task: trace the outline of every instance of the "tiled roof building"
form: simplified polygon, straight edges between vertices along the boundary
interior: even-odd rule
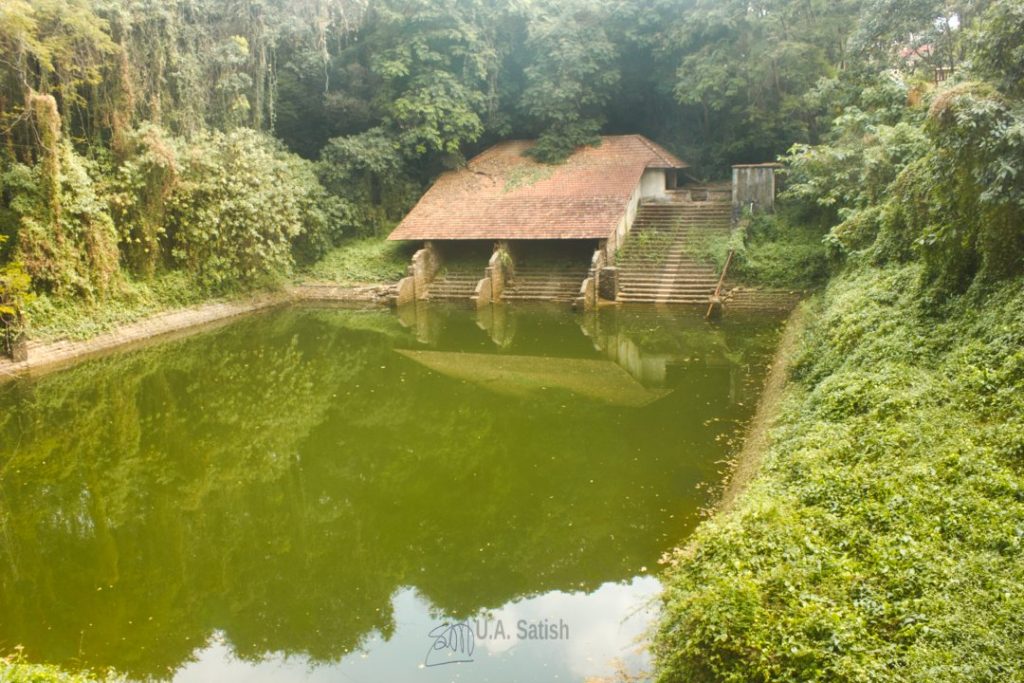
[[[466,168],[444,173],[391,234],[389,240],[484,240],[607,239],[619,230],[641,197],[664,192],[667,176],[674,185],[675,170],[688,167],[685,163],[661,147],[640,135],[604,136],[599,146],[579,148],[564,164],[553,166],[542,164],[523,154],[533,143],[529,141],[511,141],[498,144],[470,160]]]

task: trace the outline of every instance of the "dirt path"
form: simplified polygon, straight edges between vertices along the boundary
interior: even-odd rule
[[[270,293],[226,302],[215,302],[157,314],[136,322],[123,325],[112,331],[82,341],[28,342],[28,361],[17,363],[5,358],[0,358],[0,382],[25,374],[42,372],[56,369],[117,348],[184,332],[191,333],[215,323],[229,320],[238,316],[284,304],[305,301],[341,302],[371,304],[386,304],[388,287],[381,285],[361,285],[344,287],[328,283],[310,283],[296,286],[281,292]]]

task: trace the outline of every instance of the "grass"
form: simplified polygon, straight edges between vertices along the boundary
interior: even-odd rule
[[[183,272],[171,272],[147,282],[125,281],[106,299],[94,301],[56,298],[41,294],[26,309],[29,325],[29,335],[32,340],[49,341],[60,339],[87,339],[157,313],[209,301],[211,297],[205,293]]]
[[[739,227],[730,234],[709,236],[695,246],[697,255],[716,264],[719,269],[723,267],[730,249],[736,250],[728,279],[748,285],[763,285],[778,288],[813,289],[819,286],[829,277],[829,265],[821,231],[798,220],[791,220],[784,213],[761,215],[742,221]]]
[[[405,243],[388,242],[378,238],[361,238],[347,241],[331,251],[322,259],[299,274],[301,279],[329,281],[344,285],[371,283],[385,283],[394,282],[404,277],[415,247]]]
[[[88,339],[159,313],[231,298],[247,292],[277,289],[284,283],[280,280],[269,280],[252,289],[212,294],[204,290],[185,273],[176,270],[147,281],[124,280],[106,299],[92,301],[53,297],[43,294],[36,297],[26,309],[30,339],[44,342]],[[393,282],[403,277],[412,254],[411,247],[374,238],[350,240],[332,250],[321,260],[298,273],[296,280],[322,280],[335,282],[342,285]]]
[[[672,562],[663,599],[665,610],[654,641],[659,681],[1003,681],[1024,679],[1024,426],[1024,278],[1006,284],[996,293],[975,292],[948,303],[942,312],[924,310],[917,295],[918,266],[864,267],[835,277],[815,303],[758,475],[731,508],[706,521]]]

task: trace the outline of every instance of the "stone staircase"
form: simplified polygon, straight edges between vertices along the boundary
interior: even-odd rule
[[[632,303],[707,304],[718,283],[719,273],[716,267],[696,256],[702,241],[717,235],[727,236],[731,223],[731,204],[724,202],[669,202],[649,203],[641,206],[629,236],[617,257],[619,302]]]
[[[456,265],[442,269],[430,283],[427,289],[427,300],[459,300],[468,301],[474,294],[476,286],[482,277],[483,268],[478,265],[467,265],[463,266]]]
[[[502,299],[507,301],[524,300],[539,300],[571,303],[578,296],[582,284],[588,275],[589,264],[585,262],[576,263],[567,262],[550,264],[538,263],[516,264],[514,275],[506,284]]]

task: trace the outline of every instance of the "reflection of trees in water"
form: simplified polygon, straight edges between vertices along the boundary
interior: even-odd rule
[[[168,675],[220,628],[241,658],[256,659],[272,651],[307,654],[316,661],[334,660],[357,647],[372,630],[393,631],[390,597],[399,586],[414,585],[441,610],[461,617],[548,589],[593,589],[604,581],[628,578],[686,532],[696,508],[693,485],[712,477],[721,452],[702,422],[719,413],[714,406],[664,401],[641,412],[575,400],[561,391],[513,400],[431,373],[391,351],[416,342],[384,313],[308,312],[261,316],[209,335],[107,359],[10,389],[0,400],[0,518],[2,522],[0,584],[0,645],[26,644],[28,654],[51,660],[117,667],[136,675]],[[712,405],[719,388],[704,387],[703,394]]]

